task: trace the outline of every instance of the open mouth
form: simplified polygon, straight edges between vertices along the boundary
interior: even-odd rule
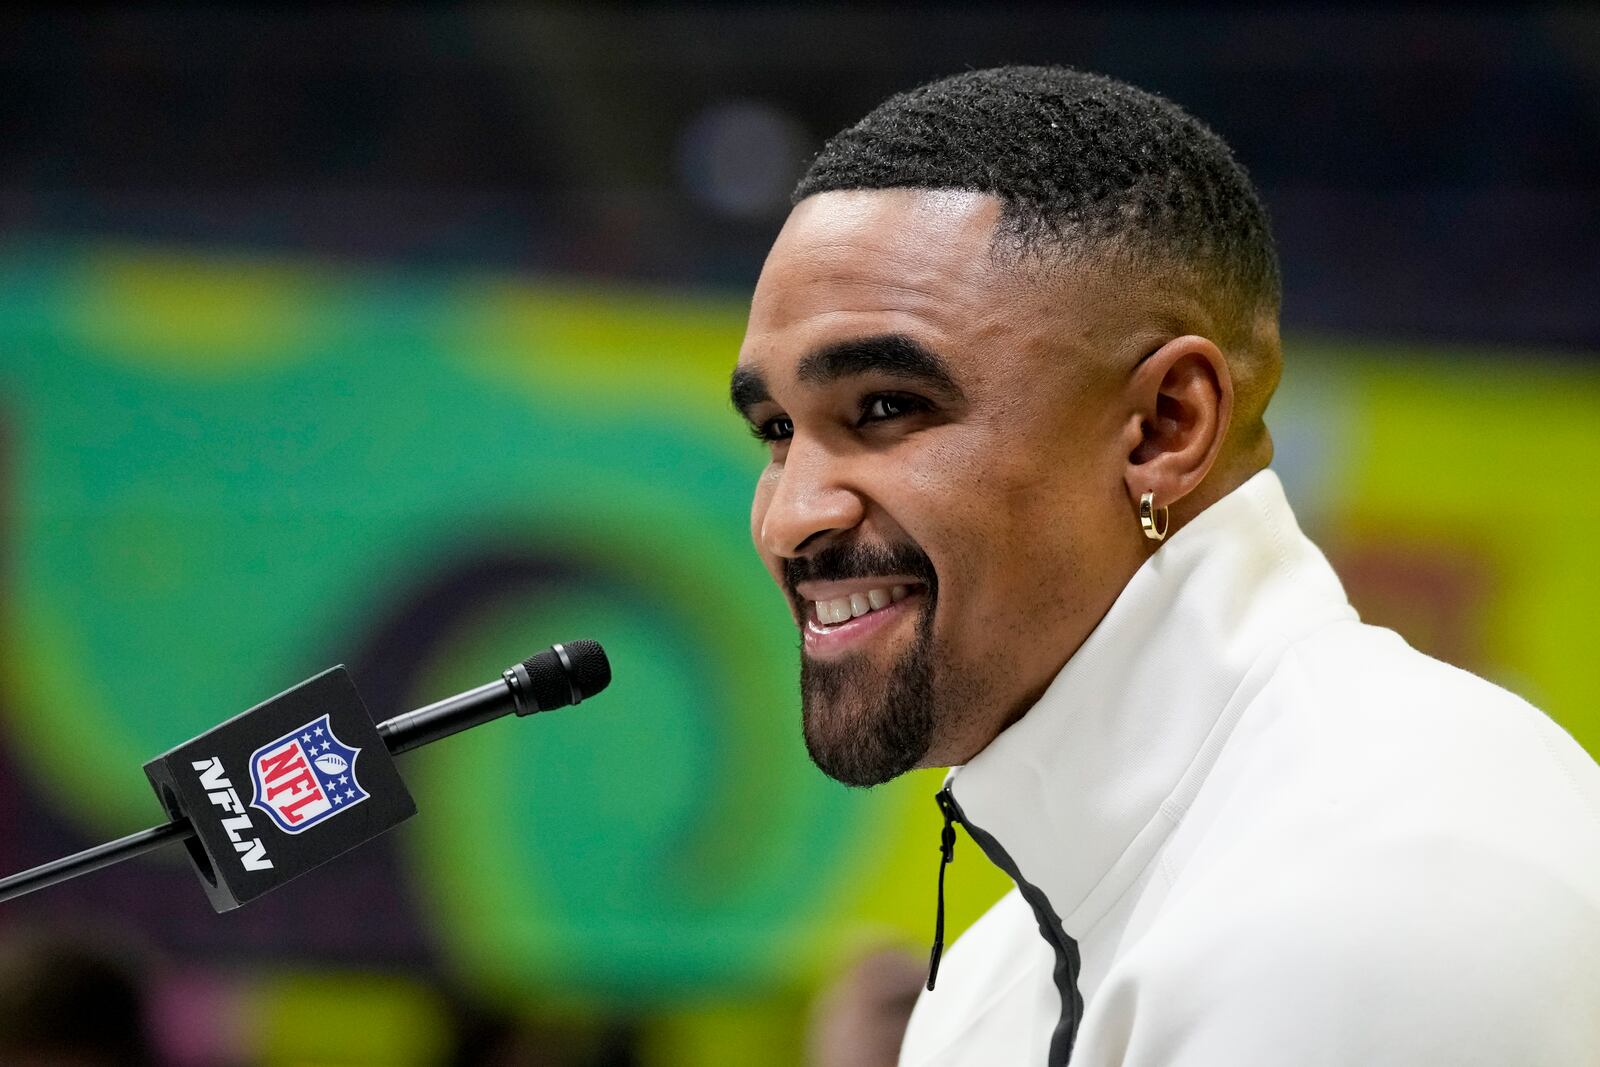
[[[834,626],[888,607],[907,598],[911,592],[911,586],[904,584],[896,584],[888,586],[877,587],[825,600],[807,601],[809,620],[823,627]]]
[[[811,655],[824,655],[843,651],[860,643],[922,604],[927,589],[920,583],[893,583],[870,587],[853,582],[856,588],[802,601],[804,614],[802,626],[805,648]]]

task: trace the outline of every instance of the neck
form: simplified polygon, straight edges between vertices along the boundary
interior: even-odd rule
[[[1229,495],[1269,466],[1274,447],[1264,424],[1256,442],[1248,448],[1231,450],[1227,455],[1220,457],[1206,477],[1195,490],[1169,508],[1169,537],[1216,503]],[[1151,550],[1157,546],[1151,542]]]

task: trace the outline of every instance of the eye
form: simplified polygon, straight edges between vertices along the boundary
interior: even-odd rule
[[[928,404],[918,398],[904,394],[873,394],[863,398],[860,420],[860,424],[891,419],[927,409]]]
[[[751,424],[750,430],[754,437],[763,442],[773,442],[790,439],[794,431],[792,420],[786,416],[777,416],[757,424]]]

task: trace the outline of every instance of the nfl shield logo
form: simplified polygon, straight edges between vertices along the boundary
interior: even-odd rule
[[[253,790],[251,805],[266,813],[281,830],[294,835],[365,800],[369,794],[361,788],[355,776],[355,761],[360,749],[345,745],[334,736],[327,714],[256,750],[249,761]]]

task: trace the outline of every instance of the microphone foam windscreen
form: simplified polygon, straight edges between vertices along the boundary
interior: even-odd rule
[[[608,657],[597,641],[582,639],[564,645],[571,667],[571,679],[573,687],[581,694],[581,699],[592,697],[606,688],[612,677]]]
[[[593,640],[580,640],[549,648],[525,660],[522,665],[529,679],[529,695],[538,710],[545,711],[576,704],[604,689],[611,679],[609,662],[601,646]],[[561,648],[571,669],[564,666],[556,647]]]

